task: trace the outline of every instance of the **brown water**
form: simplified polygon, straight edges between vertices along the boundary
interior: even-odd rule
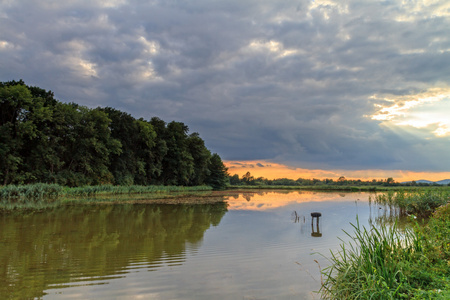
[[[369,205],[367,193],[340,193],[284,192],[265,191],[258,193],[234,193],[224,197],[228,202],[211,205],[108,205],[63,207],[40,212],[0,215],[0,299],[274,299],[321,299],[316,292],[320,287],[321,278],[319,267],[327,267],[327,260],[317,253],[328,255],[330,250],[336,250],[341,242],[338,237],[346,239],[342,229],[352,232],[350,222],[355,223],[357,215],[362,226],[386,220],[386,210]],[[322,212],[319,224],[315,220],[312,226],[310,212]]]

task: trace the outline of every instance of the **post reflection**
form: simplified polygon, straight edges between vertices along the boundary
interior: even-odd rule
[[[322,237],[322,233],[320,232],[319,223],[320,217],[323,215],[319,212],[314,212],[312,213],[311,214],[311,232],[312,230],[311,236],[314,237]],[[316,220],[316,227],[314,230],[314,220]]]
[[[312,212],[311,215],[311,236],[314,237],[322,237],[322,233],[320,227],[320,217],[323,215],[319,212]],[[304,215],[300,215],[297,211],[293,211],[292,216],[294,223],[300,223],[301,225],[306,224],[306,218]],[[301,226],[301,231],[303,234],[303,226]],[[315,222],[315,227],[314,225]]]

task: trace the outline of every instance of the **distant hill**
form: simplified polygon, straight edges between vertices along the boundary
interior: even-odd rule
[[[438,184],[444,185],[448,185],[450,183],[450,179],[444,179],[446,180],[442,180],[435,182]]]
[[[434,182],[433,181],[425,180],[417,180],[416,183],[422,183],[433,184]]]
[[[421,180],[414,181],[418,184],[420,183],[431,184],[448,185],[450,183],[450,179],[448,179],[437,181],[433,181],[421,179]],[[409,181],[405,182],[402,182],[402,184],[412,183],[411,182],[413,181]]]

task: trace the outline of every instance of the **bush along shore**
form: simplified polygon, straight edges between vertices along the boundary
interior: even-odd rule
[[[340,251],[331,254],[331,266],[323,270],[324,281],[320,290],[322,297],[326,299],[450,299],[450,193],[441,191],[426,191],[388,193],[383,195],[378,195],[375,200],[379,203],[398,207],[403,214],[408,214],[413,224],[409,229],[400,229],[395,223],[392,227],[384,228],[373,227],[369,229],[360,226],[359,222],[354,226],[354,234],[345,233],[351,238],[351,242],[342,244]],[[431,217],[421,220],[422,224],[418,223],[414,214]]]
[[[31,209],[40,209],[73,203],[81,203],[104,202],[112,199],[125,200],[117,197],[122,196],[130,196],[143,195],[145,199],[159,199],[179,196],[198,196],[211,191],[213,187],[207,186],[194,186],[190,187],[182,186],[142,186],[138,185],[124,186],[102,185],[96,186],[74,187],[66,187],[56,184],[36,183],[38,184],[18,185],[9,185],[0,187],[0,210]]]

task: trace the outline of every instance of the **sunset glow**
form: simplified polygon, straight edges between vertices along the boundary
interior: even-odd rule
[[[433,181],[437,181],[450,178],[450,172],[417,172],[401,170],[329,170],[293,168],[286,165],[262,161],[224,161],[230,175],[238,174],[240,178],[249,171],[254,178],[263,177],[269,179],[287,178],[295,180],[299,178],[310,179],[314,178],[321,179],[330,178],[335,180],[342,176],[348,179],[360,179],[365,181],[374,179],[378,180],[392,177],[395,181],[400,182],[425,179]]]

